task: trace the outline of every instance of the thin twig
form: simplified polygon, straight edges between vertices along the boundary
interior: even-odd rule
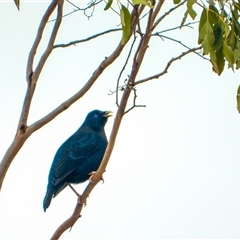
[[[93,39],[98,37],[112,32],[120,31],[123,29],[119,28],[115,28],[117,29],[112,29],[104,31],[105,32],[98,33],[87,38],[79,40],[72,41],[66,44],[57,44],[52,47],[54,48],[59,48],[59,47],[63,48],[78,44],[79,43],[86,42]]]
[[[124,112],[124,114],[127,114],[128,113],[136,107],[146,107],[146,105],[138,105],[136,104],[137,94],[136,95],[137,90],[134,86],[133,89],[134,94],[133,101],[133,106],[129,108],[129,109]]]
[[[180,41],[167,36],[156,33],[157,34],[153,34],[153,36],[157,36],[161,38],[165,38],[169,40],[173,41],[177,43],[190,50],[191,49],[193,49],[184,44]],[[197,52],[194,52],[194,53],[205,60],[209,60],[208,61],[210,60]]]
[[[172,64],[174,62],[181,59],[183,57],[188,54],[196,51],[201,49],[201,47],[197,47],[195,48],[189,49],[188,51],[184,52],[178,56],[174,58],[171,59],[166,65],[165,69],[160,73],[156,74],[144,79],[136,81],[134,85],[135,86],[139,84],[141,84],[151,80],[159,78],[161,76],[162,76],[168,72],[168,70]]]
[[[55,1],[51,1],[53,2],[51,3],[43,16],[39,26],[35,40],[31,49],[29,53],[27,65],[26,77],[27,81],[29,80],[29,76],[32,74],[33,70],[33,63],[35,55],[37,51],[37,49],[42,38],[42,35],[48,20],[51,15],[56,7],[58,3],[58,1],[56,0]]]
[[[67,0],[66,2],[67,2],[76,8],[77,9],[74,9],[70,12],[63,15],[63,18],[75,13],[81,11],[83,11],[85,16],[88,18],[92,17],[93,15],[94,9],[93,9],[91,14],[89,15],[85,12],[88,12],[86,11],[93,7],[94,8],[96,7],[94,6],[102,2],[102,0],[97,1],[99,2],[95,1],[94,3],[90,3],[89,6],[85,7],[86,8],[81,8],[76,5],[70,1]],[[53,22],[57,19],[51,19],[53,20],[49,20],[48,22]]]
[[[160,34],[165,33],[163,32],[168,32],[172,31],[177,30],[184,27],[188,27],[192,29],[194,28],[190,25],[193,25],[199,23],[199,21],[194,21],[196,22],[190,22],[185,24],[181,26],[180,25],[175,27],[166,29],[158,32]]]
[[[46,49],[43,54],[35,70],[34,74],[35,74],[38,78],[46,61],[51,53],[52,52],[54,43],[60,26],[62,19],[63,8],[63,4],[64,0],[59,0],[59,2],[58,4],[62,6],[60,7],[58,7],[57,18],[57,19],[54,25],[53,30],[51,35],[47,46]]]
[[[116,104],[119,108],[118,99],[118,94],[119,86],[119,82],[121,78],[122,74],[126,67],[128,63],[128,61],[131,55],[133,48],[134,45],[137,37],[134,37],[133,41],[130,48],[128,55],[124,64],[121,70],[117,80],[116,91]]]
[[[157,19],[152,28],[151,30],[152,32],[154,28],[155,29],[160,22],[172,12],[179,8],[180,7],[184,4],[185,4],[186,0],[184,0],[184,1],[180,3],[174,7],[172,8],[159,18]]]

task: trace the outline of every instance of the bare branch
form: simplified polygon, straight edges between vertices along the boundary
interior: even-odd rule
[[[83,87],[83,88],[70,98],[64,102],[58,107],[47,115],[38,121],[31,125],[28,129],[29,134],[30,134],[37,130],[49,122],[53,119],[59,114],[65,110],[84,95],[91,87],[104,70],[119,56],[126,44],[126,42],[123,46],[120,42],[119,44],[112,54],[103,61],[95,71],[92,76],[88,81]],[[135,12],[138,11],[138,7],[135,7],[132,12],[131,16],[132,20],[132,29],[135,29],[137,23],[136,19],[136,15]],[[143,8],[139,8],[139,12],[142,12]]]
[[[88,196],[89,196],[94,187],[95,187],[100,180],[99,178],[99,180],[94,182],[94,183],[89,182],[89,183],[81,196],[81,200],[82,202],[81,204],[78,200],[73,212],[71,216],[60,225],[54,233],[50,240],[57,240],[62,234],[64,232],[68,229],[70,228],[71,229],[76,222],[81,216],[80,214]]]
[[[122,74],[125,69],[126,65],[127,65],[133,49],[134,43],[135,45],[136,37],[134,37],[134,39],[132,43],[127,57],[123,67],[122,68],[120,72],[119,76],[117,80],[116,91],[116,104],[119,108],[118,100],[118,96],[119,82],[121,78]]]
[[[190,50],[191,49],[193,49],[184,44],[180,41],[167,36],[156,33],[157,34],[153,34],[153,36],[157,36],[161,38],[165,38],[169,40],[173,41],[177,43]],[[210,60],[199,53],[198,52],[194,52],[194,53],[205,60],[209,60],[208,61]]]
[[[176,57],[171,59],[167,64],[164,70],[160,73],[156,74],[144,79],[136,81],[134,85],[135,86],[142,83],[155,79],[156,79],[163,75],[167,73],[169,68],[170,68],[171,64],[176,61],[181,59],[183,57],[190,53],[194,52],[201,49],[201,47],[198,47],[190,49],[188,51],[184,52],[178,56]]]
[[[41,119],[31,125],[28,129],[29,133],[33,133],[34,132],[49,122],[62,112],[65,110],[75,102],[81,98],[91,87],[106,68],[119,56],[123,49],[125,45],[123,45],[119,44],[112,54],[103,61],[98,67],[95,71],[92,76],[82,88],[75,94],[67,100],[64,102],[58,107]]]
[[[152,30],[156,28],[159,23],[167,16],[172,12],[179,8],[180,7],[184,4],[185,4],[186,0],[184,0],[184,1],[180,3],[174,7],[172,8],[159,18],[157,19],[152,28]],[[163,1],[165,0],[161,0]]]
[[[126,114],[130,112],[132,110],[137,107],[146,107],[146,105],[138,105],[136,104],[137,94],[136,95],[137,90],[134,86],[133,89],[132,89],[134,93],[133,102],[132,108],[131,106],[128,110],[126,110],[124,114]]]
[[[92,18],[95,9],[95,5],[96,5],[102,2],[102,0],[96,1],[91,1],[91,3],[89,3],[87,7],[83,8],[81,8],[76,5],[70,1],[66,0],[66,2],[73,6],[74,7],[76,8],[72,10],[73,11],[67,13],[63,15],[63,18],[75,13],[81,11],[83,11],[85,16],[89,19],[91,16]],[[92,7],[93,9],[90,15],[87,14],[87,10],[91,9]],[[57,19],[53,19],[48,22],[52,22],[56,20]]]
[[[53,12],[56,7],[58,3],[58,0],[53,0],[49,7],[48,8],[43,16],[42,20],[41,20],[35,40],[29,54],[28,59],[27,65],[26,78],[28,82],[28,80],[30,75],[32,74],[33,70],[33,63],[34,59],[37,49],[42,37],[43,32],[49,18]]]
[[[98,180],[104,172],[105,171],[111,155],[114,146],[118,131],[120,127],[121,121],[124,114],[125,110],[132,88],[126,88],[121,99],[117,113],[114,122],[108,145],[106,150],[102,161],[96,173],[93,177],[92,181]],[[136,77],[143,61],[144,56],[146,52],[147,48],[151,36],[151,32],[150,34],[146,34],[141,40],[139,44],[140,47],[138,48],[135,56],[133,60],[132,70],[130,75],[128,81],[127,85],[134,85]],[[158,11],[160,11],[161,7],[157,7],[159,8],[155,8],[153,12],[153,16],[156,16]],[[153,23],[153,18],[149,18],[148,22]],[[149,30],[147,26],[146,31]],[[95,175],[98,176],[95,179]]]
[[[27,66],[26,74],[27,84],[28,82],[27,90],[24,101],[21,114],[19,121],[16,135],[13,141],[6,152],[1,162],[0,167],[0,189],[1,189],[3,181],[5,177],[7,171],[16,155],[28,137],[30,136],[31,132],[27,126],[27,121],[29,113],[31,103],[32,99],[35,89],[38,78],[44,64],[52,49],[53,43],[55,39],[61,20],[62,16],[63,0],[53,0],[43,17],[40,23],[36,38],[30,51]],[[58,13],[56,22],[46,50],[41,59],[35,72],[33,72],[32,68],[35,55],[40,42],[42,37],[43,31],[50,16],[53,12],[58,4]]]
[[[154,27],[154,22],[161,9],[163,4],[165,0],[159,0],[155,6],[155,8],[153,12],[153,16],[152,16],[150,24],[151,26],[151,32],[153,31]],[[148,30],[147,32],[149,32]]]
[[[120,28],[116,28],[118,29],[113,29],[107,30],[103,32],[96,34],[84,39],[72,41],[66,44],[57,44],[53,46],[53,48],[57,48],[62,47],[62,48],[72,46],[70,45],[75,45],[79,43],[86,42],[93,39],[103,35],[107,34],[111,32],[119,31],[123,30]]]
[[[77,93],[67,100],[54,110],[38,121],[31,125],[28,129],[28,133],[29,135],[43,126],[49,122],[53,119],[59,114],[65,110],[72,104],[82,97],[91,87],[105,69],[119,56],[126,44],[122,45],[120,42],[119,44],[112,54],[103,61],[95,71],[92,76],[84,86]],[[131,15],[132,15],[133,22],[132,20],[133,25],[133,29],[135,29],[136,24],[135,17],[135,12],[139,8],[134,8],[134,9]]]
[[[199,21],[194,21],[196,22],[190,22],[185,24],[181,26],[180,25],[175,27],[166,29],[158,32],[158,34],[163,34],[161,33],[173,31],[184,27],[188,27],[192,29],[194,28],[190,25],[193,25],[199,23]]]
[[[63,6],[63,4],[64,0],[59,0],[59,3],[57,4],[62,5],[58,7],[57,18],[56,22],[55,22],[53,30],[48,43],[47,47],[38,64],[35,71],[35,74],[37,77],[38,78],[47,59],[51,53],[53,49],[53,47],[58,31],[59,28],[62,20]]]
[[[19,122],[19,129],[25,130],[25,129],[27,125],[27,120],[33,95],[35,90],[36,84],[38,80],[40,74],[45,62],[52,51],[54,42],[60,25],[61,23],[62,16],[63,0],[59,0],[58,3],[58,10],[57,19],[54,26],[53,31],[50,37],[50,39],[45,51],[40,60],[37,66],[35,71],[30,73],[27,80],[28,80],[28,86],[26,94],[23,105],[22,111]],[[41,22],[40,27],[41,31],[38,31],[37,37],[34,42],[32,50],[30,52],[29,56],[30,60],[28,62],[28,68],[31,64],[31,69],[33,63],[34,57],[38,46],[41,39],[42,32],[50,15],[45,14]],[[51,13],[48,7],[48,9],[51,14],[52,10]]]
[[[103,173],[104,173],[114,146],[117,135],[126,106],[129,97],[131,92],[131,89],[126,89],[123,94],[114,122],[113,126],[108,145],[106,150],[102,161],[98,169],[95,174],[94,174],[92,179],[93,183],[89,183],[82,196],[83,202],[88,197],[92,190],[100,180]],[[51,239],[54,240],[59,238],[64,231],[65,231],[75,223],[79,217],[82,209],[82,205],[78,203],[75,208],[74,212],[71,217],[64,222],[56,231],[54,234]],[[132,72],[129,79],[133,79],[134,80],[141,64],[140,60],[139,62],[139,66],[135,70],[136,62],[134,62],[134,64]],[[131,22],[135,24],[131,26],[135,29],[137,22],[138,21],[133,21]],[[139,56],[144,53],[145,53],[146,49],[143,45],[143,51]],[[133,12],[131,16],[134,16]],[[134,9],[135,10],[138,8]]]

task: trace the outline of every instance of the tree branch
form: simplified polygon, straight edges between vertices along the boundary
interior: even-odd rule
[[[152,30],[156,28],[159,23],[167,16],[172,12],[174,11],[183,5],[186,1],[187,0],[184,0],[184,1],[180,3],[174,7],[172,8],[159,18],[157,19],[152,28]],[[163,1],[165,0],[161,0]]]
[[[132,87],[133,93],[134,91],[133,103],[132,107],[131,107],[127,110],[126,110],[124,114],[127,114],[128,113],[136,107],[146,107],[146,105],[138,105],[136,104],[137,94],[136,95],[137,89],[134,87]]]
[[[61,48],[72,46],[70,45],[74,45],[74,46],[79,43],[86,42],[93,39],[106,34],[112,32],[120,31],[123,29],[119,28],[116,28],[118,29],[113,29],[107,30],[103,32],[96,34],[84,39],[80,40],[78,40],[72,41],[66,44],[58,44],[54,45],[53,49],[54,48],[58,48],[63,47]]]
[[[130,95],[132,88],[126,88],[121,99],[117,113],[115,118],[108,145],[106,150],[102,161],[98,169],[94,175],[92,179],[93,183],[89,183],[87,187],[83,193],[81,198],[83,202],[85,202],[90,193],[100,180],[102,175],[104,172],[108,163],[114,146],[118,131],[120,127],[121,121],[124,114],[128,99]],[[51,239],[54,240],[59,238],[63,232],[67,230],[69,227],[73,226],[78,219],[80,215],[82,208],[81,204],[77,203],[77,204],[71,217],[68,219],[56,230]],[[139,43],[142,47],[139,49],[138,56],[134,62],[131,74],[129,78],[128,83],[135,80],[136,76],[138,72],[143,59],[143,55],[145,54],[147,47]],[[137,21],[132,21],[133,24],[131,29],[135,29]],[[144,41],[145,44],[148,44],[148,41],[142,39],[141,42]],[[149,41],[151,34],[146,36]],[[142,10],[140,7],[139,11]]]
[[[92,76],[88,81],[83,87],[83,88],[70,98],[64,102],[58,107],[54,110],[38,121],[33,124],[28,128],[28,132],[31,134],[33,132],[37,130],[49,122],[53,119],[59,114],[65,110],[84,95],[91,87],[101,74],[108,66],[114,62],[116,58],[120,55],[123,49],[126,45],[127,44],[126,42],[123,46],[120,42],[117,47],[110,56],[105,59],[94,72]],[[134,8],[131,15],[132,21],[132,29],[135,29],[137,23],[136,18],[136,11],[138,11],[138,7],[137,7],[135,8]],[[143,8],[139,8],[139,9],[140,14],[143,10]]]
[[[82,88],[75,94],[67,100],[64,102],[58,107],[41,119],[29,126],[28,130],[30,134],[34,132],[49,122],[62,112],[65,110],[75,102],[81,98],[92,86],[105,69],[111,64],[112,64],[122,51],[125,45],[123,45],[119,44],[112,54],[103,61],[94,72],[92,76]]]
[[[180,41],[164,35],[162,35],[158,33],[154,34],[153,35],[153,36],[157,36],[159,37],[163,40],[165,38],[169,40],[177,43],[181,45],[189,50],[190,50],[192,49]],[[210,60],[197,52],[194,52],[194,53],[205,60],[209,60],[208,61]]]
[[[28,117],[30,109],[31,102],[35,91],[36,83],[38,79],[43,66],[45,62],[52,50],[53,44],[54,41],[61,22],[62,15],[63,1],[65,0],[53,0],[43,17],[40,23],[36,38],[30,51],[27,65],[26,76],[28,85],[19,121],[16,135],[12,143],[9,147],[4,156],[0,164],[0,189],[1,189],[3,181],[5,177],[7,171],[16,155],[26,140],[30,135],[31,131],[28,131],[27,122]],[[53,32],[50,38],[49,43],[37,67],[35,72],[32,72],[32,68],[35,55],[40,42],[42,37],[43,31],[50,16],[53,12],[58,4],[58,10],[57,19],[53,29]]]
[[[37,49],[42,38],[43,32],[49,18],[58,4],[58,0],[53,0],[52,3],[51,3],[43,16],[39,26],[35,40],[31,49],[29,53],[26,72],[26,78],[28,82],[29,78],[33,71],[33,63],[35,55],[37,51]]]
[[[63,10],[63,6],[64,0],[58,0],[58,5],[59,5],[57,13],[57,18],[53,28],[52,34],[51,35],[47,46],[45,51],[42,56],[35,70],[35,74],[37,78],[38,79],[44,65],[47,59],[51,53],[52,52],[54,43],[60,26],[62,19]]]
[[[119,108],[118,97],[119,81],[120,81],[122,74],[125,69],[127,65],[133,49],[134,43],[135,45],[136,38],[134,35],[134,39],[131,45],[128,55],[124,64],[120,72],[119,76],[117,80],[116,91],[116,104]]]
[[[141,84],[151,80],[156,79],[165,74],[169,71],[168,70],[172,64],[174,62],[181,59],[183,57],[190,53],[194,52],[201,49],[201,47],[198,47],[190,49],[188,51],[184,52],[178,56],[174,58],[171,59],[166,65],[165,69],[160,73],[156,74],[144,79],[136,81],[134,85],[135,86],[139,84]]]
[[[196,22],[190,22],[185,24],[181,26],[181,25],[175,27],[169,28],[158,32],[156,32],[160,35],[165,32],[168,32],[173,31],[178,29],[178,30],[184,27],[188,27],[192,29],[194,28],[190,25],[193,25],[199,23],[199,21],[194,21]]]
[[[39,77],[40,72],[42,68],[38,67],[36,72],[34,74],[33,69],[33,64],[35,55],[37,51],[37,49],[41,40],[44,29],[49,18],[58,4],[58,0],[57,0],[52,1],[52,2],[43,16],[34,42],[29,54],[27,65],[26,75],[26,79],[28,84],[28,86],[26,94],[24,101],[20,118],[19,123],[18,125],[20,129],[24,130],[26,128],[28,115],[29,114],[30,106],[35,89],[36,83]],[[61,7],[58,8],[58,16],[57,18],[58,26],[58,28],[61,22],[61,16],[63,1],[61,0]],[[40,62],[46,61],[46,56],[45,59],[39,61],[39,65],[43,65],[44,64]],[[45,52],[49,52],[50,44],[48,44],[48,47]],[[54,33],[56,36],[57,30],[59,28],[55,29]]]

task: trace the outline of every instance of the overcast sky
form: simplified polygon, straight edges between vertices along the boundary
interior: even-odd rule
[[[193,54],[175,63],[166,75],[161,78],[137,87],[137,103],[146,105],[146,108],[136,108],[124,117],[110,162],[104,175],[105,183],[97,186],[89,197],[81,217],[70,232],[65,232],[61,239],[150,238],[240,238],[240,117],[236,107],[236,92],[240,83],[239,72],[234,73],[227,68],[221,77],[213,73],[209,62]],[[46,213],[43,212],[42,203],[46,190],[48,174],[54,155],[59,146],[81,125],[87,113],[94,109],[117,111],[114,95],[108,94],[116,88],[116,81],[124,59],[120,57],[100,78],[90,92],[51,122],[30,137],[16,157],[7,174],[0,196],[0,239],[49,239],[57,227],[72,213],[77,200],[75,195],[68,187],[54,199]],[[4,155],[15,134],[18,120],[26,88],[25,74],[27,58],[41,17],[48,5],[48,1],[21,1],[21,11],[18,12],[13,1],[0,1],[0,111],[0,157]],[[29,125],[44,116],[81,88],[102,60],[112,52],[121,36],[121,32],[97,39],[95,42],[81,44],[63,49],[56,49],[48,60],[39,80],[29,116]],[[64,43],[83,38],[110,28],[118,27],[119,17],[111,11],[103,12],[104,4],[100,4],[96,9],[94,17],[88,20],[80,11],[64,19],[56,43]],[[186,50],[179,45],[155,37],[150,44],[149,50],[137,80],[162,71],[167,61]],[[191,47],[197,46],[197,30],[187,28],[168,35],[179,39]],[[182,19],[183,11],[179,11],[174,15],[166,19],[161,26],[161,30],[178,25]],[[105,130],[108,137],[115,117],[108,120]],[[75,186],[81,194],[87,183]],[[172,1],[167,1],[163,12],[172,7]],[[68,12],[73,8],[66,2],[64,11]],[[123,81],[129,73],[128,67],[123,75]],[[46,33],[51,29],[51,22]],[[41,51],[46,42],[44,39]]]

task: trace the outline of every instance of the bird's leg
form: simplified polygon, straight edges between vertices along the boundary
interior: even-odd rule
[[[68,185],[77,196],[81,196],[80,195],[73,187],[70,183]]]
[[[76,201],[80,204],[82,204],[86,205],[86,201],[85,203],[83,203],[81,195],[76,191],[70,183],[68,185],[72,190],[78,197],[78,201]]]
[[[93,181],[94,176],[96,173],[96,171],[93,171],[87,175],[90,175],[89,180],[91,183],[94,183],[94,179]],[[104,184],[104,180],[102,176],[101,175],[100,179]]]

